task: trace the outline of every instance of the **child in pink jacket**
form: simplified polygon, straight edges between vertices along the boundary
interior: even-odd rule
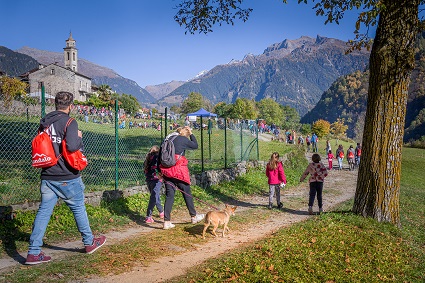
[[[309,202],[309,206],[308,211],[310,215],[313,214],[313,208],[314,200],[317,193],[317,197],[319,208],[319,213],[323,212],[322,194],[323,188],[324,178],[328,175],[328,171],[321,161],[320,154],[312,154],[312,160],[313,162],[308,165],[307,168],[301,177],[299,182],[301,182],[310,174],[309,182],[310,182]]]
[[[279,209],[283,209],[283,205],[280,201],[280,189],[286,185],[286,177],[284,171],[282,162],[279,159],[279,153],[273,152],[271,157],[266,167],[266,176],[268,177],[269,191],[269,204],[268,208],[272,209],[273,197],[276,192],[277,205]]]
[[[335,157],[332,152],[333,151],[329,150],[327,155],[328,161],[328,165],[329,165],[328,169],[331,170],[332,170],[333,166],[333,159],[335,159]]]

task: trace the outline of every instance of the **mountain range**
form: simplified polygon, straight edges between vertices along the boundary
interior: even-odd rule
[[[178,101],[182,101],[190,92],[198,92],[214,104],[223,101],[227,103],[232,103],[238,98],[254,99],[258,101],[264,98],[271,98],[283,105],[288,105],[298,110],[299,114],[303,115],[315,105],[324,91],[339,77],[353,72],[357,70],[366,70],[369,58],[369,52],[365,50],[357,51],[347,54],[348,47],[345,41],[318,36],[314,38],[304,36],[295,40],[285,40],[267,47],[262,54],[258,55],[247,54],[243,60],[233,60],[227,64],[219,65],[197,78],[189,81],[177,88],[168,95],[157,102],[160,104],[169,105]]]
[[[246,98],[258,101],[264,98],[271,98],[282,104],[294,107],[302,116],[315,106],[321,95],[331,84],[337,78],[357,70],[365,70],[368,62],[369,52],[365,51],[355,51],[345,56],[348,47],[344,41],[318,36],[314,38],[304,36],[298,39],[292,40],[287,39],[281,42],[270,45],[259,55],[248,54],[241,60],[233,60],[226,64],[219,65],[208,71],[204,71],[194,78],[186,82],[174,81],[154,86],[148,86],[144,89],[131,79],[124,78],[109,68],[98,65],[79,57],[79,68],[78,72],[93,79],[93,83],[97,85],[108,84],[114,91],[133,95],[143,105],[169,106],[180,103],[192,92],[199,92],[214,104],[223,101],[227,103],[232,103],[238,98]],[[33,58],[40,63],[45,65],[56,62],[63,67],[63,53],[40,50],[28,47],[17,49],[17,53],[24,54]],[[27,67],[25,60],[30,60],[26,57],[16,65],[20,65],[20,70],[13,74],[19,74],[37,66],[32,60]],[[10,64],[5,68],[0,62],[0,69],[10,72]],[[7,56],[16,58],[16,54],[12,55],[9,51]]]

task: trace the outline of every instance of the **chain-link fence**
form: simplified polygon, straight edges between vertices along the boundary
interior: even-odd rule
[[[170,115],[163,114],[151,119],[136,118],[132,115],[120,115],[120,111],[80,107],[75,107],[69,116],[76,118],[80,129],[83,133],[84,152],[89,161],[88,167],[81,173],[86,187],[86,191],[98,191],[127,188],[145,183],[143,164],[146,154],[153,145],[160,145],[164,137],[179,126],[184,126],[183,121],[175,119]],[[31,166],[31,141],[37,132],[42,111],[49,112],[54,110],[53,105],[27,105],[14,100],[12,107],[4,108],[0,99],[0,206],[39,200],[40,169],[36,169]],[[258,140],[255,122],[246,120],[232,121],[226,121],[222,119],[214,119],[209,127],[198,127],[193,131],[198,141],[199,149],[186,152],[191,173],[199,173],[205,170],[227,168],[242,160],[253,160],[258,159]]]

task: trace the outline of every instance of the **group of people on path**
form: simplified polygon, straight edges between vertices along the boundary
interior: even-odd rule
[[[41,170],[41,183],[40,187],[41,197],[41,202],[34,221],[25,264],[34,265],[48,262],[52,259],[42,251],[43,239],[48,224],[58,199],[62,199],[73,213],[77,228],[81,235],[86,254],[91,254],[105,244],[107,238],[103,235],[94,236],[91,230],[84,200],[84,191],[85,187],[81,177],[81,172],[70,166],[63,158],[59,158],[57,164]],[[198,214],[195,209],[190,186],[190,177],[187,165],[188,161],[185,156],[185,150],[198,149],[198,143],[190,128],[186,126],[178,129],[167,137],[167,139],[172,137],[176,155],[175,156],[176,162],[174,166],[166,167],[160,164],[159,160],[161,153],[161,148],[157,146],[152,146],[146,157],[144,164],[144,171],[148,187],[151,194],[147,210],[146,223],[153,223],[153,211],[156,205],[159,212],[159,217],[164,219],[163,229],[170,229],[176,226],[171,221],[171,215],[176,189],[182,192],[192,223],[196,223],[204,219],[204,214]],[[66,92],[60,92],[56,94],[55,101],[56,110],[47,114],[40,122],[39,131],[47,131],[50,135],[56,156],[60,156],[62,143],[66,138],[66,147],[69,152],[74,152],[83,149],[82,134],[75,119],[68,125],[69,115],[73,107],[74,98],[72,93]],[[165,185],[166,200],[163,208],[160,199],[160,193],[163,182]]]
[[[307,135],[305,140],[306,142],[307,148],[307,152],[310,152],[310,145],[312,148],[312,152],[318,152],[318,145],[319,139],[318,137],[314,132],[310,138],[310,135]]]
[[[346,153],[347,157],[347,160],[349,167],[350,172],[360,165],[360,161],[362,153],[362,148],[360,143],[357,143],[355,150],[351,144],[349,148]],[[336,154],[336,156],[334,156],[331,150],[327,151],[327,154],[329,166],[329,170],[332,170],[333,165],[332,163],[333,159],[337,158],[338,164],[338,170],[342,170],[343,168],[343,162],[345,155],[343,146],[340,144],[337,149]]]
[[[319,213],[323,212],[323,203],[322,196],[324,179],[328,174],[327,169],[321,161],[321,156],[317,153],[312,154],[312,162],[309,164],[300,178],[300,182],[303,182],[306,177],[310,174],[309,183],[309,193],[308,212],[311,216],[313,213],[313,206],[315,198],[317,198],[319,209]],[[285,187],[287,182],[285,172],[284,174],[283,162],[279,160],[279,152],[273,152],[266,166],[266,176],[268,177],[269,193],[269,202],[268,207],[269,209],[273,208],[273,197],[276,196],[277,208],[282,210],[283,204],[280,199],[280,191]]]
[[[40,186],[41,202],[34,221],[29,243],[29,248],[25,264],[32,265],[48,262],[52,259],[42,251],[43,239],[46,229],[58,199],[62,199],[72,212],[79,232],[80,232],[86,253],[91,254],[105,244],[107,238],[103,235],[95,236],[91,230],[84,201],[84,191],[85,187],[79,171],[70,166],[60,157],[56,165],[41,170],[41,182]],[[194,150],[198,148],[198,143],[189,126],[184,126],[167,136],[166,140],[173,141],[175,164],[171,166],[164,166],[160,161],[163,150],[157,144],[151,147],[144,161],[144,172],[150,196],[145,219],[145,223],[154,223],[153,214],[155,206],[159,213],[159,218],[163,219],[163,229],[170,229],[176,227],[171,221],[171,216],[176,190],[181,192],[190,216],[191,223],[195,224],[204,219],[205,215],[196,213],[191,190],[191,183],[188,166],[188,161],[185,156],[186,150]],[[40,122],[40,131],[48,129],[56,155],[60,156],[62,142],[65,138],[67,151],[74,152],[83,148],[82,133],[78,128],[78,123],[74,120],[66,127],[74,99],[73,94],[66,92],[58,92],[55,98],[56,110],[46,115]],[[300,178],[301,183],[309,174],[309,197],[308,210],[309,214],[313,214],[313,206],[316,196],[318,201],[319,213],[323,211],[322,195],[324,179],[328,175],[328,171],[321,161],[317,146],[318,138],[314,133],[311,138],[307,136],[306,140],[308,149],[311,143],[313,150],[312,160]],[[287,182],[282,161],[278,152],[273,152],[267,165],[265,173],[268,179],[269,193],[269,208],[273,208],[273,199],[276,194],[277,208],[282,209],[283,205],[280,199],[280,191],[285,187]],[[362,151],[359,143],[356,150],[352,150],[352,145],[347,153],[348,158],[353,158],[358,165]],[[162,184],[165,184],[165,203],[162,207],[160,196]],[[341,144],[337,151],[338,161],[342,169],[342,157],[338,156],[343,150]],[[327,147],[328,158],[333,159],[329,142],[329,148]],[[330,160],[329,169],[333,168]],[[352,157],[351,151],[355,151]]]

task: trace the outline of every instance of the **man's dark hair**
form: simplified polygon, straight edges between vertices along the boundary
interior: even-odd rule
[[[56,95],[55,100],[55,104],[56,110],[66,110],[73,102],[73,94],[68,92],[58,92]]]

